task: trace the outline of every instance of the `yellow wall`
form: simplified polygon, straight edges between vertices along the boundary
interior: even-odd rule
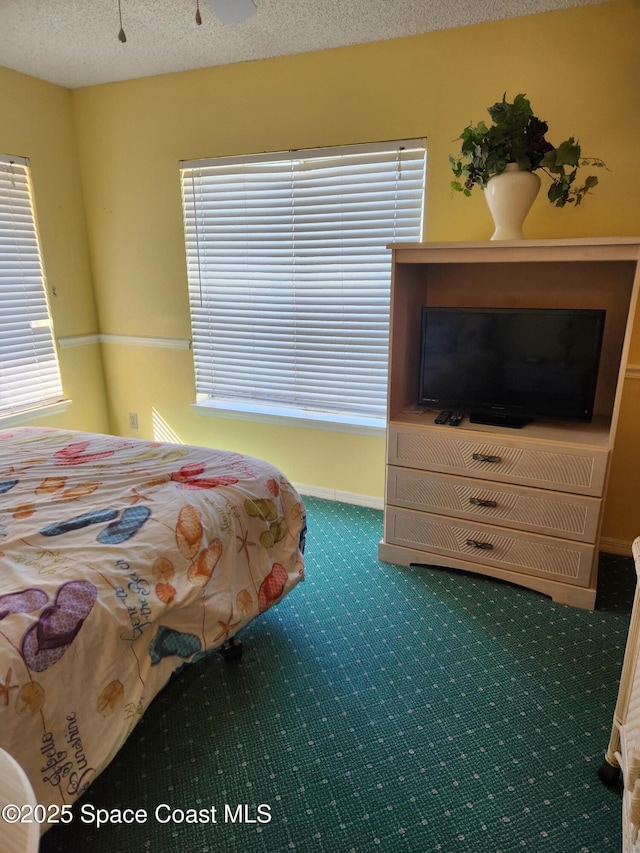
[[[541,193],[526,223],[527,237],[595,236],[640,234],[638,140],[640,136],[640,99],[637,93],[638,43],[640,8],[635,0],[617,1],[399,40],[210,69],[55,93],[67,133],[70,97],[75,124],[100,329],[104,334],[180,338],[190,337],[178,167],[178,160],[419,136],[428,138],[428,178],[425,240],[486,239],[493,231],[482,196],[466,199],[450,192],[447,154],[456,149],[454,139],[468,122],[487,118],[485,109],[503,94],[527,93],[537,114],[549,121],[551,140],[558,143],[571,134],[579,137],[585,154],[603,157],[611,171],[599,175],[602,183],[580,208],[553,209]],[[183,441],[224,447],[264,457],[282,467],[295,482],[381,499],[384,477],[384,440],[378,438],[202,416],[193,411],[194,383],[190,353],[186,350],[124,345],[116,342],[102,345],[112,430],[124,434],[152,437],[159,424]],[[640,473],[640,456],[632,421],[640,398],[638,381],[628,379],[604,529],[606,538],[630,541],[640,530],[640,519],[634,505],[634,487]],[[79,305],[65,305],[78,335],[90,330],[78,322]],[[139,414],[140,430],[129,430],[128,412]],[[80,251],[78,282],[87,272],[86,256]],[[61,264],[70,264],[70,251],[61,248]]]
[[[44,264],[56,337],[63,337],[96,333],[98,329],[91,275],[80,174],[78,165],[71,93],[67,90],[0,67],[0,153],[30,158],[37,217]],[[109,430],[100,347],[95,344],[87,347],[62,349],[59,354],[64,393],[72,401],[65,413],[39,420],[37,424],[100,431]]]

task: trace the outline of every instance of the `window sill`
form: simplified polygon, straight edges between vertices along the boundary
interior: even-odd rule
[[[289,410],[283,408],[206,400],[202,400],[191,405],[194,410],[203,415],[254,421],[252,422],[277,424],[302,428],[384,437],[386,428],[385,422],[381,419],[359,417],[337,414],[322,413],[302,410]]]
[[[54,403],[47,404],[30,409],[4,415],[0,415],[0,429],[10,428],[14,426],[29,425],[32,421],[59,414],[65,411],[71,403],[71,400],[61,400]]]

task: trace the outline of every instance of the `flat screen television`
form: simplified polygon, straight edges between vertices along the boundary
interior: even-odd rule
[[[538,417],[590,422],[592,417],[605,317],[604,310],[573,309],[452,308],[426,307],[422,309],[422,320],[418,404],[427,407],[460,411],[469,415],[472,422],[520,427]]]

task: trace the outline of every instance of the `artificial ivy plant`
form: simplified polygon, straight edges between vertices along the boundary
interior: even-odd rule
[[[534,172],[539,169],[552,181],[547,193],[549,201],[557,207],[563,207],[567,204],[579,205],[586,194],[598,184],[598,177],[589,174],[579,186],[576,182],[578,169],[582,166],[606,168],[605,163],[598,158],[581,156],[581,145],[571,136],[557,147],[547,140],[548,124],[534,115],[529,101],[524,94],[518,94],[511,103],[506,101],[506,92],[502,100],[487,109],[493,123],[489,127],[482,121],[475,125],[469,124],[458,137],[462,140],[460,156],[448,155],[455,178],[451,183],[452,188],[469,196],[475,185],[485,188],[490,178],[503,172],[508,164],[515,163],[522,170]]]

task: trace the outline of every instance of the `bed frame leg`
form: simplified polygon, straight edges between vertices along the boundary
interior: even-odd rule
[[[227,661],[235,661],[240,659],[242,655],[243,649],[241,642],[235,640],[235,638],[231,638],[220,646],[219,650],[226,662]]]

